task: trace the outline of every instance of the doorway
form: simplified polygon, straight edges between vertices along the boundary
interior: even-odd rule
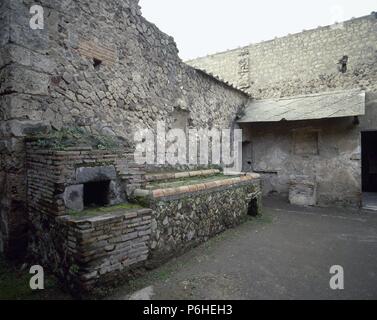
[[[377,131],[369,131],[361,133],[362,147],[362,181],[363,203],[363,207],[367,209],[377,210]]]

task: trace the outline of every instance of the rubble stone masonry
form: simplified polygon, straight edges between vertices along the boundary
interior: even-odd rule
[[[247,91],[254,99],[263,99],[298,95],[343,89],[363,88],[372,91],[377,91],[377,15],[374,13],[365,17],[357,18],[338,24],[306,31],[228,51],[188,61],[188,64],[211,73]],[[339,62],[344,56],[348,56],[347,72],[341,73]],[[245,69],[248,74],[248,84],[245,86]]]
[[[33,133],[42,133],[51,129],[58,130],[66,126],[80,126],[94,132],[118,136],[128,142],[132,141],[134,131],[140,128],[154,128],[156,121],[162,120],[173,127],[175,115],[180,112],[186,114],[188,126],[230,128],[237,113],[242,109],[248,96],[183,63],[178,56],[178,50],[173,39],[143,18],[137,0],[82,0],[78,1],[42,0],[37,3],[44,8],[44,30],[31,30],[29,23],[32,16],[29,11],[35,0],[1,0],[0,5],[0,251],[4,251],[9,255],[21,254],[27,243],[26,188],[24,137]]]
[[[347,118],[284,122],[278,123],[249,123],[242,125],[244,140],[244,148],[243,153],[249,162],[247,165],[249,169],[262,175],[264,194],[277,193],[287,196],[291,187],[300,176],[307,176],[317,184],[316,195],[315,204],[329,206],[336,205],[360,207],[362,197],[361,131],[377,131],[377,13],[333,25],[317,28],[232,50],[189,61],[188,64],[217,76],[248,92],[253,99],[274,99],[301,95],[357,89],[366,90],[365,115],[360,115],[356,121],[352,118]],[[316,153],[307,155],[294,154],[295,132],[305,135],[306,130],[318,132],[318,147]]]

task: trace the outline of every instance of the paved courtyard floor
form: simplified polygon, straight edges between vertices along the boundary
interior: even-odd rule
[[[377,299],[377,212],[337,209],[307,208],[292,206],[281,200],[267,197],[264,201],[264,217],[250,221],[232,230],[226,232],[180,257],[117,290],[109,299],[267,299]],[[331,290],[329,284],[331,276],[330,267],[334,265],[341,265],[344,269],[344,290]]]

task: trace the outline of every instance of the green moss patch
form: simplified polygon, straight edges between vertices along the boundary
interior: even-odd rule
[[[118,149],[120,146],[120,144],[116,137],[105,135],[95,134],[88,131],[82,128],[78,127],[71,128],[64,128],[59,131],[52,131],[49,133],[44,135],[28,137],[32,140],[42,149],[57,150],[64,150],[68,148],[79,147],[90,147],[94,149],[101,150],[107,150]]]
[[[235,176],[225,176],[225,175],[221,173],[210,176],[194,177],[190,177],[172,180],[158,181],[149,183],[147,187],[147,189],[149,189],[153,190],[158,189],[175,188],[183,186],[192,185],[211,182],[216,181],[230,179],[235,178]]]
[[[83,211],[79,212],[71,210],[67,213],[71,216],[74,217],[95,216],[101,215],[123,210],[123,211],[134,210],[142,209],[143,208],[141,205],[132,203],[125,203],[119,205],[102,207],[90,209],[87,209]]]
[[[44,281],[45,289],[43,290],[31,290],[29,283],[32,276],[29,272],[30,265],[23,268],[19,265],[14,265],[6,261],[4,257],[0,255],[0,300],[26,300],[65,299],[71,299],[70,295],[63,293],[60,289],[56,278],[45,273],[45,283]]]

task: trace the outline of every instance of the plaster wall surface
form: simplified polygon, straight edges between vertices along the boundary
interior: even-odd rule
[[[264,192],[288,193],[290,180],[296,176],[305,175],[316,177],[318,185],[318,202],[324,204],[359,204],[361,191],[361,132],[367,130],[377,130],[377,17],[374,13],[367,16],[347,21],[340,24],[314,29],[229,51],[189,61],[188,64],[216,75],[249,92],[253,99],[268,99],[316,93],[360,88],[366,91],[366,114],[359,117],[360,125],[352,125],[353,119],[324,120],[320,121],[249,124],[243,125],[244,133],[244,168],[264,173]],[[318,154],[294,155],[294,130],[304,127],[311,128],[318,131]],[[348,59],[345,72],[341,72],[339,62],[346,55]],[[249,74],[245,78],[245,69]],[[249,82],[245,86],[245,79]]]
[[[301,176],[305,176],[317,184],[317,205],[334,205],[359,206],[361,199],[361,168],[360,127],[354,124],[353,119],[349,118],[333,119],[310,121],[300,121],[269,124],[256,124],[244,128],[244,141],[251,141],[252,159],[251,169],[261,174],[263,178],[263,194],[277,193],[288,195],[292,181]]]

